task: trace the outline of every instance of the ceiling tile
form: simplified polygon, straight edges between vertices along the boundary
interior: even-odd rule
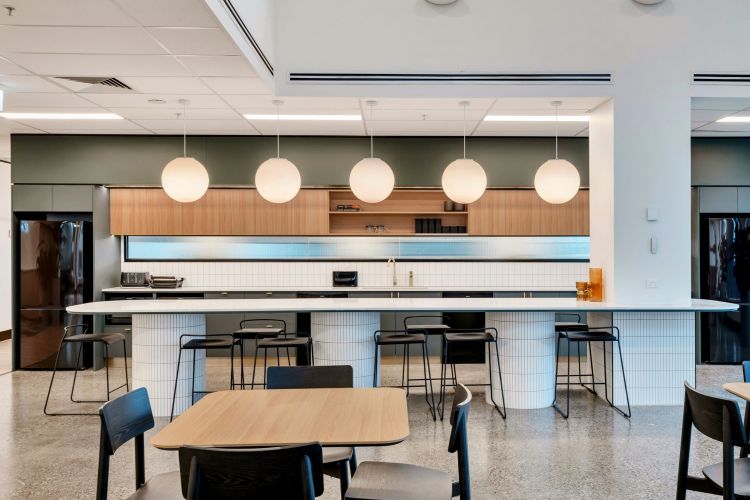
[[[2,17],[2,24],[15,25],[64,26],[132,26],[137,23],[110,1],[100,0],[79,0],[71,1],[49,0],[22,0],[24,1],[8,2],[16,7],[12,17]]]
[[[734,114],[735,111],[719,110],[693,109],[691,113],[691,120],[697,122],[712,122],[724,117]]]
[[[375,99],[376,103],[375,110],[382,108],[387,109],[427,109],[438,108],[449,109],[454,108],[462,112],[463,107],[459,103],[463,101],[459,98],[453,99],[411,98],[389,98],[387,99]],[[487,110],[496,99],[478,98],[476,99],[468,99],[467,110]],[[363,109],[368,107],[366,103],[368,99],[361,99],[361,104]]]
[[[138,92],[143,93],[189,94],[213,94],[212,90],[205,85],[199,78],[191,77],[123,77],[118,78]]]
[[[202,80],[207,86],[220,95],[247,94],[270,95],[272,90],[259,78],[235,77],[203,77]]]
[[[25,108],[90,108],[97,108],[97,105],[86,100],[72,93],[7,93],[5,96],[5,111],[12,111]]]
[[[493,135],[522,136],[526,135],[533,136],[554,136],[554,124],[546,122],[542,123],[534,122],[481,122],[474,135]],[[584,123],[568,122],[558,124],[559,136],[574,136],[587,128],[587,124]]]
[[[177,58],[188,68],[190,72],[196,76],[257,76],[254,71],[246,61],[243,56],[177,56]]]
[[[288,134],[293,135],[305,131],[310,133],[323,135],[330,134],[334,135],[339,133],[348,132],[359,135],[365,135],[364,124],[360,121],[353,122],[341,121],[318,121],[314,122],[308,121],[281,121],[279,124],[279,131],[283,134]],[[277,125],[275,121],[255,121],[251,123],[262,133],[266,135],[276,135]]]
[[[23,120],[13,120],[18,123],[51,132],[58,131],[90,129],[105,130],[141,130],[141,127],[127,120],[31,120],[25,119]]]
[[[463,132],[463,126],[461,121],[435,121],[374,121],[372,126],[375,134],[379,134],[399,132],[424,131],[429,131],[434,132],[438,135],[447,134],[451,135],[456,134],[461,135]],[[467,123],[467,133],[473,129],[475,122]]]
[[[247,136],[259,135],[257,131],[253,130],[220,130],[198,129],[188,130],[188,149],[190,149],[190,136],[210,135],[219,136],[224,135]],[[181,136],[183,132],[181,128],[176,128],[172,129],[161,129],[153,131],[156,135],[176,135]]]
[[[153,132],[139,128],[135,129],[106,129],[98,128],[94,129],[90,128],[72,129],[54,129],[48,130],[45,132],[52,134],[70,134],[93,135],[153,135]]]
[[[164,49],[140,27],[85,27],[77,26],[73,27],[31,26],[0,26],[0,48],[5,53],[44,53],[57,54],[62,53],[85,54],[165,54]]]
[[[159,0],[158,4],[152,0],[114,0],[126,13],[133,17],[144,26],[155,27],[218,27],[218,23],[213,14],[205,4],[203,0]]]
[[[390,108],[383,108],[379,106],[372,110],[372,118],[374,122],[383,121],[452,121],[463,122],[463,109],[417,108],[394,109]],[[473,126],[476,122],[484,117],[485,111],[481,109],[467,109],[466,114],[467,126]],[[368,107],[363,107],[364,117],[369,121],[370,111]]]
[[[149,32],[171,53],[177,55],[240,55],[240,51],[231,39],[222,29],[214,28],[148,28]]]
[[[177,101],[181,98],[186,98],[190,101],[188,105],[188,112],[193,108],[227,108],[226,104],[217,96],[212,94],[204,95],[154,94],[86,94],[86,98],[103,107],[110,108],[121,108],[125,107],[146,108],[153,106],[162,106],[181,107]],[[167,101],[165,105],[154,104],[148,103],[149,99],[159,99]]]
[[[0,75],[0,89],[9,92],[66,92],[68,91],[42,77],[27,75]]]
[[[340,114],[342,110],[360,112],[359,100],[355,98],[321,98],[317,97],[311,98],[289,97],[284,97],[280,99],[284,102],[280,108],[282,113],[290,114],[297,113],[326,112],[330,114]],[[270,95],[227,95],[223,97],[230,105],[238,109],[248,110],[244,112],[260,112],[265,113],[271,111],[275,112],[276,107],[272,101],[278,98]]]
[[[111,107],[106,109],[127,119],[142,120],[169,120],[174,119],[178,113],[182,113],[183,108],[163,105],[151,105],[150,107],[138,108],[117,108]],[[228,108],[219,109],[205,108],[196,108],[192,106],[188,111],[188,118],[197,120],[206,119],[237,119],[241,118],[237,112]]]
[[[750,108],[750,98],[717,98],[695,97],[692,100],[692,110],[718,110],[737,111],[743,109]]]
[[[7,55],[10,60],[38,74],[53,76],[111,76],[115,75],[126,76],[186,76],[186,70],[172,56],[160,55],[125,55],[73,54],[25,54],[16,53]]]
[[[567,97],[563,98],[545,97],[538,98],[497,98],[492,108],[492,112],[503,110],[536,110],[553,112],[554,108],[550,102],[557,100],[561,102],[560,111],[567,110],[590,110],[607,101],[609,98],[597,97]]]
[[[0,56],[0,74],[9,75],[20,75],[29,74],[30,72],[18,66],[7,59]]]
[[[720,123],[712,122],[714,123],[709,123],[701,127],[701,131],[731,132],[741,132],[750,133],[750,123]]]
[[[221,120],[207,120],[203,119],[199,120],[189,118],[186,124],[187,130],[191,133],[195,133],[195,130],[253,130],[253,128],[245,119]],[[179,119],[167,119],[163,120],[135,120],[139,125],[150,130],[178,129],[182,130],[183,121]]]

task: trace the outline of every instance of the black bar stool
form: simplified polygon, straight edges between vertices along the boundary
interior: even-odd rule
[[[234,339],[231,334],[184,334],[180,336],[180,347],[178,358],[170,417],[170,423],[173,419],[176,395],[179,376],[181,358],[183,350],[188,350],[193,352],[192,361],[191,404],[194,404],[194,394],[207,394],[213,391],[196,391],[194,387],[195,377],[195,371],[196,351],[201,350],[216,350],[227,349],[230,353],[230,390],[234,385],[234,347],[239,345],[239,341]],[[186,342],[182,341],[186,338],[191,339]]]
[[[86,413],[54,413],[48,412],[48,404],[59,361],[60,353],[64,345],[72,343],[78,344],[78,351],[76,357],[76,363],[70,397],[71,402],[78,403],[101,403],[108,402],[112,393],[124,387],[129,391],[129,384],[127,366],[127,357],[126,336],[121,333],[88,333],[88,324],[78,324],[64,327],[64,333],[59,345],[47,394],[44,407],[44,414],[51,416],[74,415],[98,415],[98,412]],[[105,347],[105,367],[107,390],[107,398],[103,400],[78,400],[73,396],[81,359],[83,343],[100,343]],[[109,356],[109,346],[122,341],[125,366],[125,383],[110,390],[109,364],[106,360]],[[73,333],[77,331],[81,333]]]
[[[555,398],[552,406],[565,418],[569,417],[570,395],[570,381],[572,377],[578,377],[579,384],[596,396],[595,385],[604,385],[605,398],[609,405],[626,418],[630,418],[631,412],[622,355],[619,340],[620,332],[618,327],[611,326],[609,327],[599,327],[591,329],[585,328],[576,328],[561,331],[558,336],[555,377]],[[627,413],[619,408],[610,400],[608,392],[607,362],[606,343],[616,344],[619,356],[627,405]],[[579,374],[570,375],[570,355],[567,356],[567,374],[558,374],[558,367],[560,351],[560,341],[564,338],[570,343],[576,343],[578,351]],[[604,381],[597,382],[594,375],[593,362],[591,350],[591,342],[601,342],[603,347]],[[590,373],[584,375],[580,370],[580,342],[587,342],[590,369]],[[558,378],[563,378],[567,387],[566,396],[566,407],[564,413],[557,403]],[[591,382],[583,382],[581,377],[591,377]]]
[[[404,318],[404,329],[408,331],[425,331],[428,340],[431,335],[444,335],[445,332],[450,329],[451,320],[449,316],[445,315],[419,315],[415,316],[409,316]],[[431,377],[430,384],[432,388],[433,379]],[[441,352],[441,360],[445,354]],[[404,356],[404,363],[406,363],[406,356]],[[429,357],[427,361],[429,365]]]
[[[490,386],[490,398],[495,408],[504,420],[507,416],[499,355],[497,329],[490,327],[474,329],[450,329],[443,336],[443,360],[441,364],[441,383],[440,398],[438,404],[440,411],[440,419],[444,419],[445,389],[447,385],[447,365],[451,364],[452,380],[451,386],[458,386],[455,364],[451,355],[451,347],[457,345],[468,342],[481,342],[495,345],[495,353],[498,370],[499,382],[502,404],[502,411],[494,399],[493,390],[491,363],[487,362],[489,374],[489,383],[479,384],[459,384],[466,386]]]
[[[434,420],[436,420],[434,397],[431,382],[428,389],[428,381],[431,381],[431,374],[428,357],[428,350],[426,341],[427,335],[425,330],[416,330],[414,329],[409,331],[405,330],[379,330],[374,333],[375,351],[373,377],[373,387],[377,387],[378,363],[378,351],[384,346],[396,346],[401,345],[404,349],[404,363],[402,366],[402,378],[401,385],[396,387],[405,388],[408,396],[409,388],[423,387],[421,385],[411,385],[411,381],[422,380],[425,391],[425,398]],[[423,378],[419,379],[414,379],[410,378],[409,361],[409,350],[411,345],[420,345],[422,349],[423,369]]]
[[[251,389],[255,388],[255,380],[258,352],[262,349],[264,354],[263,360],[264,360],[263,368],[264,374],[262,387],[266,389],[266,383],[267,353],[269,349],[276,349],[278,354],[280,348],[292,348],[297,352],[301,349],[305,349],[311,365],[314,365],[314,356],[312,340],[310,336],[301,336],[297,333],[284,332],[278,337],[264,339],[256,342],[256,346],[251,383]],[[277,365],[281,364],[277,356]]]
[[[244,352],[245,341],[250,340],[254,341],[256,349],[259,339],[270,337],[276,337],[286,332],[287,325],[285,321],[281,319],[247,319],[240,322],[240,329],[233,333],[233,338],[239,342],[240,354],[240,383],[232,386],[239,385],[241,389],[245,389],[244,361],[245,357]],[[288,366],[291,366],[291,362],[289,349],[287,346],[286,350]],[[277,361],[280,356],[279,350],[277,348]]]

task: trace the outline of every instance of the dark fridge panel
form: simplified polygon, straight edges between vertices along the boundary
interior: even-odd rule
[[[708,215],[704,214],[701,219],[701,297],[738,304],[740,309],[736,312],[720,313],[703,313],[701,324],[701,357],[703,362],[722,363],[739,363],[750,358],[750,216],[742,215],[728,216]]]
[[[19,321],[20,331],[19,340],[21,344],[19,364],[22,369],[52,369],[58,347],[64,331],[65,326],[73,324],[81,320],[80,316],[70,316],[61,309],[22,309],[19,313]],[[60,354],[59,366],[66,368],[73,367],[75,362],[75,353],[73,345],[67,345]],[[83,365],[87,366],[90,362],[90,350],[88,347],[84,353],[85,357]]]

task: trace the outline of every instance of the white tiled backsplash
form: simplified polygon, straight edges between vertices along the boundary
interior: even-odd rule
[[[121,266],[123,272],[134,271],[147,271],[154,275],[173,275],[185,278],[184,286],[193,287],[331,287],[332,271],[358,271],[359,287],[388,287],[392,285],[392,271],[385,262],[153,262],[123,262]],[[575,290],[575,281],[588,281],[588,263],[584,262],[415,262],[403,261],[397,263],[397,286],[409,286],[408,274],[413,271],[413,287],[435,287],[443,289],[481,287],[487,287],[497,290]]]

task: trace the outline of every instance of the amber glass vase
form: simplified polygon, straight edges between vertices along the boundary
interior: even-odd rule
[[[595,302],[601,302],[603,299],[602,272],[602,268],[589,268],[589,300]]]

